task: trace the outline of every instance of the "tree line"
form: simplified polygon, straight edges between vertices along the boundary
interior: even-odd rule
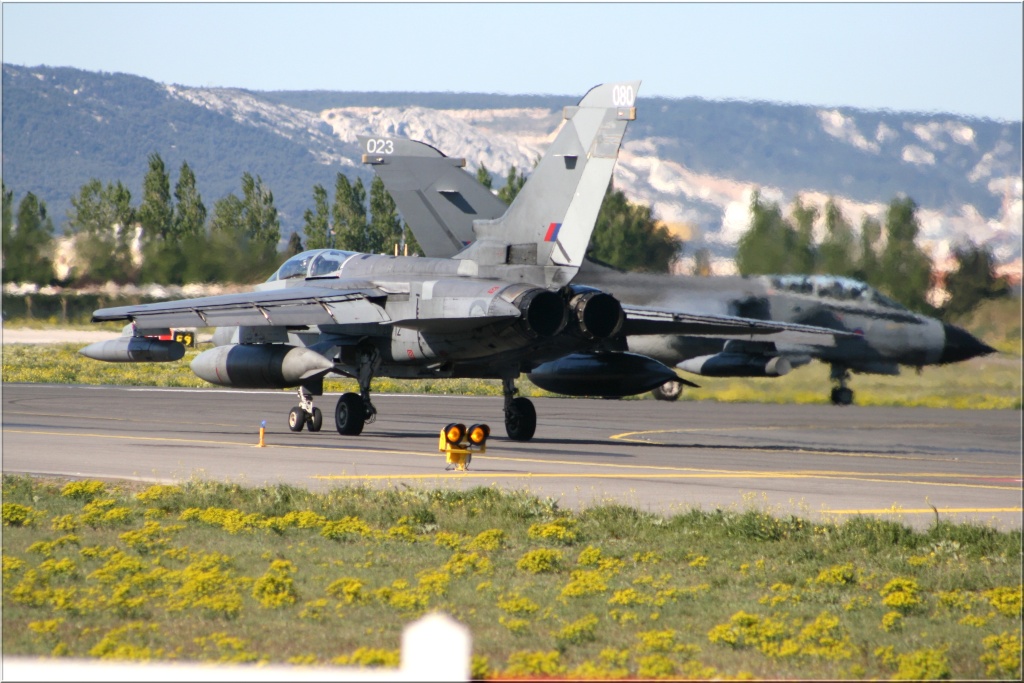
[[[44,202],[29,191],[14,210],[13,192],[3,185],[3,281],[84,285],[111,281],[119,283],[255,282],[265,277],[287,258],[305,249],[334,248],[366,253],[389,253],[397,247],[402,253],[423,254],[413,234],[400,217],[395,204],[379,177],[374,177],[368,194],[361,178],[352,183],[342,172],[337,174],[331,202],[324,186],[314,185],[311,206],[304,211],[302,234],[294,231],[283,253],[278,251],[281,228],[273,194],[259,176],[242,173],[240,196],[232,193],[216,201],[209,213],[197,186],[195,174],[187,162],[183,162],[172,193],[170,176],[159,153],[150,154],[140,203],[136,206],[125,184],[90,179],[71,200],[66,233],[75,238],[76,266],[65,280],[55,282],[52,263],[54,227]],[[883,223],[865,216],[857,233],[831,198],[824,207],[825,238],[816,245],[813,230],[819,210],[795,198],[787,219],[777,202],[766,202],[756,190],[750,203],[750,225],[737,244],[736,263],[741,274],[827,274],[852,277],[869,283],[913,310],[935,313],[925,297],[932,283],[932,262],[915,242],[920,231],[916,203],[907,196],[891,200]],[[683,242],[653,217],[651,206],[631,202],[609,183],[587,255],[626,271],[667,272],[682,253]],[[994,257],[989,249],[965,242],[954,249],[958,268],[947,276],[946,287],[951,297],[941,312],[955,315],[968,311],[982,300],[1010,294],[1006,281],[995,276]],[[526,182],[527,176],[512,166],[496,195],[510,205]],[[481,164],[475,177],[493,191],[492,173]],[[703,255],[697,252],[698,270]]]

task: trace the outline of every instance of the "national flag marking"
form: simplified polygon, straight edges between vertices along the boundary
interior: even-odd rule
[[[544,240],[546,242],[551,242],[556,240],[560,229],[563,223],[550,223],[546,234]]]

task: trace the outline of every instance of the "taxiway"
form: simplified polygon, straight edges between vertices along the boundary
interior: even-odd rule
[[[318,490],[347,485],[492,486],[528,491],[570,507],[617,503],[670,516],[694,507],[732,509],[755,507],[782,514],[838,521],[856,514],[885,516],[922,529],[938,518],[991,524],[1001,529],[1022,528],[1020,412],[885,408],[566,399],[535,399],[538,415],[537,437],[525,444],[505,439],[500,398],[429,395],[375,395],[380,415],[359,437],[340,437],[333,428],[334,395],[317,399],[325,417],[321,433],[289,432],[285,418],[295,399],[289,392],[3,384],[2,389],[3,472],[59,476],[170,481],[204,478],[254,485],[286,483]],[[475,456],[466,472],[446,471],[444,455],[437,450],[439,429],[452,422],[488,422],[493,428],[487,454]],[[266,420],[265,448],[257,448],[259,426]]]

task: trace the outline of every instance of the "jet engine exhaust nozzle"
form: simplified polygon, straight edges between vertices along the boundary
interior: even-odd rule
[[[584,338],[594,340],[608,339],[618,333],[623,324],[625,316],[619,301],[609,294],[599,291],[588,291],[573,297],[568,304],[576,322],[578,331]]]
[[[531,336],[540,338],[553,337],[564,329],[568,318],[568,310],[563,299],[558,293],[544,289],[537,288],[529,290],[516,299],[514,304],[522,314],[521,325]]]

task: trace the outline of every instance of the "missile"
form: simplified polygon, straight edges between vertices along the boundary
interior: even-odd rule
[[[685,371],[704,376],[713,377],[775,377],[784,375],[791,371],[792,367],[788,360],[780,356],[768,357],[737,353],[722,352],[717,354],[694,357],[678,363],[677,367]]]
[[[300,385],[303,381],[333,369],[333,363],[322,355],[308,348],[281,344],[236,344],[217,347],[203,352],[192,361],[191,368],[196,375],[210,383],[222,386],[245,388],[286,388]]]
[[[527,375],[531,382],[546,390],[562,394],[580,396],[625,396],[643,393],[678,377],[674,371],[658,361],[638,354],[623,352],[608,353],[574,353],[540,365]]]
[[[166,362],[179,360],[185,356],[185,346],[179,342],[139,336],[123,336],[118,338],[94,343],[80,350],[79,354],[92,359],[107,362]]]

